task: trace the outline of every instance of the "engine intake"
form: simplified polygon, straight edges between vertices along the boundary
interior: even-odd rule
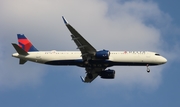
[[[108,50],[100,50],[102,51],[97,51],[95,55],[96,58],[101,59],[109,59],[110,53]]]
[[[107,79],[114,79],[115,77],[115,70],[107,69],[109,70],[102,71],[100,75],[102,77],[100,78]]]

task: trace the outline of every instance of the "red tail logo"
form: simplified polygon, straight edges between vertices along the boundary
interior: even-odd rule
[[[32,44],[24,35],[25,34],[17,34],[19,46],[24,50],[27,52],[34,51],[38,51]]]

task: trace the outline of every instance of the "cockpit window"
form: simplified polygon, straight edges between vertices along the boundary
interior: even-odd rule
[[[160,54],[155,54],[156,56],[160,56]]]

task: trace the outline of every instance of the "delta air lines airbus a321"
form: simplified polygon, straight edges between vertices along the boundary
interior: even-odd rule
[[[27,38],[22,34],[17,34],[18,40],[18,45],[14,43],[12,43],[12,44],[17,52],[12,55],[12,56],[20,59],[18,64],[23,64],[27,62],[28,61],[45,64],[52,65],[68,65],[77,66],[85,68],[87,74],[86,74],[85,78],[81,77],[82,81],[87,83],[91,82],[98,76],[99,76],[104,79],[114,79],[115,77],[115,70],[110,69],[106,69],[109,67],[116,66],[146,66],[147,70],[147,72],[150,72],[149,66],[159,65],[163,64],[167,62],[166,58],[165,58],[159,54],[154,52],[144,51],[118,51],[100,50],[98,51],[73,28],[64,17],[62,17],[65,24],[71,33],[72,40],[74,41],[77,46],[77,49],[81,50],[79,51],[54,51],[56,50],[50,51],[41,51],[37,50]]]

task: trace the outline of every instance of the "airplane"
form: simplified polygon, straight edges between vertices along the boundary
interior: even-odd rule
[[[28,61],[30,61],[38,63],[51,65],[64,66],[68,65],[81,67],[85,68],[86,72],[86,74],[85,78],[81,76],[80,77],[82,81],[86,83],[90,83],[98,76],[99,76],[103,79],[114,79],[115,77],[115,70],[111,69],[107,69],[108,67],[117,66],[146,66],[148,74],[150,70],[149,66],[161,65],[166,63],[167,59],[155,52],[145,51],[111,51],[103,49],[101,50],[97,50],[82,36],[72,27],[66,19],[62,15],[62,18],[66,26],[70,32],[71,34],[72,39],[75,43],[80,51],[58,51],[54,50],[50,51],[40,51],[36,49],[28,38],[26,38],[24,34],[17,34],[18,40],[18,44],[14,43],[12,43],[13,46],[17,52],[17,53],[12,54],[12,57],[19,58],[19,64],[24,64]]]

